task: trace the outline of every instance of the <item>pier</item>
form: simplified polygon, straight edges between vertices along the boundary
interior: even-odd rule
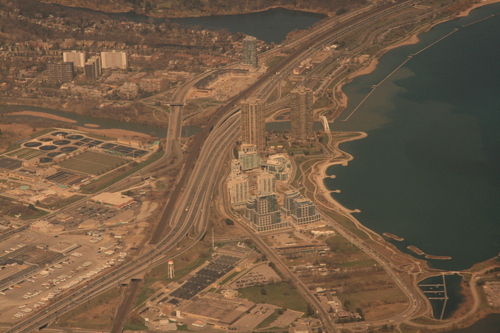
[[[435,288],[438,290],[422,290],[423,292],[429,300],[444,300],[439,318],[439,321],[443,319],[446,306],[448,299],[445,275],[441,274],[442,279],[442,283],[430,284],[419,284],[419,287],[424,287]],[[427,294],[434,294],[436,295],[435,296],[431,296]],[[442,294],[440,295],[442,296],[437,295],[436,294]]]

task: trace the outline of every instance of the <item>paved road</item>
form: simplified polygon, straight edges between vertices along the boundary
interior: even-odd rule
[[[197,135],[191,151],[185,161],[182,175],[172,194],[172,199],[168,203],[151,242],[152,249],[128,263],[90,282],[83,288],[76,290],[70,295],[62,296],[51,305],[10,329],[6,332],[29,332],[54,319],[61,313],[65,312],[121,281],[125,281],[131,277],[169,259],[164,257],[163,253],[172,250],[184,237],[188,237],[191,230],[195,227],[199,237],[206,226],[206,217],[211,196],[215,186],[215,180],[219,173],[224,155],[239,136],[239,116],[234,107],[241,100],[248,97],[279,72],[285,69],[289,71],[294,65],[296,60],[301,58],[309,48],[318,43],[328,42],[334,33],[347,32],[352,31],[361,25],[376,18],[381,19],[401,6],[410,4],[415,1],[408,1],[402,4],[390,4],[378,7],[368,13],[363,13],[326,30],[314,37],[305,41],[299,48],[288,57],[272,68],[247,89],[231,99],[227,105],[218,109],[202,132]],[[311,298],[299,280],[295,278],[294,281],[316,309],[328,328],[333,331],[333,325],[315,297]],[[173,144],[171,137],[168,144]],[[179,132],[173,132],[173,136]]]
[[[228,153],[230,146],[226,144],[225,140],[235,141],[239,133],[239,113],[236,112],[225,118],[213,129],[213,133],[207,138],[210,148],[205,151],[200,158],[201,163],[196,166],[195,175],[192,179],[181,200],[186,208],[176,210],[176,223],[172,227],[168,236],[159,242],[149,251],[128,263],[89,282],[84,286],[54,300],[52,304],[38,312],[29,318],[17,324],[5,332],[30,332],[55,319],[59,315],[75,307],[91,298],[123,281],[128,281],[130,278],[146,271],[155,265],[166,262],[171,257],[166,257],[164,253],[174,250],[179,242],[187,236],[195,225],[199,231],[205,231],[200,227],[200,221],[204,221],[201,225],[205,225],[206,219],[202,219],[208,211],[203,212],[203,207],[207,207],[213,191],[216,177],[220,169],[223,159],[218,157]],[[200,232],[194,240],[198,240],[204,234]]]

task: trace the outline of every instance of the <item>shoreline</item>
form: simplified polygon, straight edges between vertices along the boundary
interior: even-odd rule
[[[50,119],[73,124],[77,123],[77,121],[72,119],[60,116],[54,115],[49,113],[37,111],[28,111],[24,110],[26,111],[17,111],[13,112],[5,113],[6,116],[13,116],[24,115]]]
[[[464,17],[469,15],[471,11],[477,8],[487,5],[500,2],[500,0],[483,0],[479,3],[473,4],[472,6],[467,9],[460,12],[456,17],[457,18]]]
[[[361,212],[359,209],[349,209],[332,197],[331,193],[336,193],[336,190],[331,190],[326,187],[323,179],[330,178],[335,178],[335,175],[326,175],[327,168],[334,165],[348,166],[348,162],[355,158],[338,147],[342,143],[366,138],[368,134],[364,132],[348,132],[358,134],[354,136],[334,139],[328,142],[328,148],[332,153],[328,159],[320,160],[311,167],[313,171],[309,173],[308,178],[315,187],[313,194],[313,199],[317,206],[330,211],[336,212],[348,218],[357,229],[363,232],[367,235],[369,240],[377,244],[390,254],[388,257],[392,259],[395,266],[406,267],[408,264],[413,267],[418,268],[418,274],[426,272],[441,271],[432,269],[428,266],[428,262],[422,259],[400,251],[392,244],[386,241],[383,236],[362,224],[353,214]],[[341,230],[346,228],[337,222],[333,222]]]
[[[427,30],[439,24],[459,18],[468,16],[472,10],[488,5],[500,2],[500,0],[484,0],[479,3],[474,4],[468,8],[456,14],[456,16],[450,17],[433,23],[429,26],[425,26],[419,27],[417,31],[405,37],[400,41],[383,49],[369,61],[368,65],[360,69],[347,77],[336,85],[334,89],[334,96],[338,94],[339,98],[337,101],[337,110],[342,109],[340,114],[335,113],[336,115],[334,120],[340,116],[347,107],[348,103],[348,97],[343,90],[344,86],[350,83],[354,79],[359,76],[372,73],[377,67],[380,59],[384,54],[393,49],[408,45],[417,44],[420,40],[418,35]]]
[[[342,214],[355,224],[357,228],[367,233],[371,239],[397,254],[405,256],[406,254],[397,249],[389,247],[378,240],[375,235],[379,234],[365,226],[351,214],[356,211],[347,209],[332,197],[331,193],[334,192],[326,188],[324,181],[327,178],[332,178],[326,172],[327,168],[332,165],[346,165],[348,161],[353,160],[353,156],[345,152],[348,157],[345,164],[340,161],[332,161],[331,157],[319,162],[313,166],[318,171],[310,175],[310,179],[313,180],[316,187],[314,195],[316,203],[332,211],[337,212]],[[418,29],[399,42],[385,48],[370,60],[366,61],[367,65],[344,79],[334,87],[334,96],[337,101],[337,108],[334,119],[338,118],[346,108],[348,103],[348,96],[343,92],[343,87],[358,76],[371,73],[375,70],[381,57],[390,50],[406,45],[415,44],[419,42],[419,34],[429,29],[429,25]],[[463,325],[471,324],[482,318],[485,315],[477,310],[481,302],[476,298],[469,297],[471,292],[476,292],[474,286],[469,289],[465,289],[460,293],[467,297],[465,301],[453,315],[457,322]],[[429,260],[451,260],[452,256],[443,256],[427,254],[414,246],[409,246],[410,249],[417,249],[419,253],[412,251],[416,254],[423,255],[425,259],[421,259],[414,255],[408,254],[416,263],[419,268],[419,273],[410,272],[409,276],[417,277],[428,274],[435,270],[428,267]],[[500,2],[500,0],[488,0],[473,5],[456,16],[448,18],[435,23],[430,26],[431,27],[444,22],[469,15],[472,10],[487,5]],[[333,158],[339,158],[335,152],[338,148],[338,144],[345,141],[341,141],[332,144]],[[394,234],[386,233],[384,235],[398,241],[403,239],[400,237],[389,237]],[[473,272],[476,264],[471,267],[460,272]],[[316,195],[325,199],[328,204],[323,204],[324,200],[317,200]],[[450,323],[442,323],[441,327],[451,327]],[[417,262],[424,262],[425,266],[420,267]],[[446,274],[451,271],[441,271]],[[462,314],[463,310],[468,313]],[[422,270],[426,265],[427,269]],[[476,317],[472,320],[472,316]],[[356,137],[360,139],[363,137]]]
[[[370,60],[366,60],[367,66],[361,68],[357,71],[348,76],[334,87],[334,95],[337,100],[337,111],[335,112],[334,120],[338,118],[345,110],[348,104],[348,96],[343,92],[343,87],[348,84],[355,78],[359,76],[372,73],[376,68],[381,57],[387,52],[391,50],[402,46],[415,44],[420,41],[419,34],[433,27],[438,24],[453,20],[457,18],[469,15],[471,11],[480,7],[496,3],[500,3],[500,0],[486,0],[475,4],[453,16],[447,18],[431,24],[420,27],[415,31],[408,35],[398,42],[383,49]],[[376,232],[365,226],[351,214],[360,210],[352,210],[343,206],[330,195],[333,191],[327,189],[324,183],[324,179],[333,177],[326,174],[327,168],[332,165],[342,165],[347,166],[348,162],[354,158],[354,157],[346,152],[342,152],[337,146],[341,143],[349,140],[339,140],[334,146],[330,147],[334,152],[341,152],[348,157],[344,160],[331,161],[331,158],[316,164],[319,173],[313,177],[318,193],[329,202],[329,209],[343,213],[361,230],[367,231],[371,238],[373,234],[380,235]],[[426,254],[418,248],[411,246],[413,249],[417,249],[419,252],[411,251],[419,255],[424,255],[426,259],[450,260],[453,257]],[[366,137],[368,134],[363,132],[366,136],[351,138],[351,140],[359,139]],[[334,154],[333,158],[337,158],[341,155]],[[389,236],[388,237],[396,240],[400,240]],[[414,256],[411,257],[418,259]]]

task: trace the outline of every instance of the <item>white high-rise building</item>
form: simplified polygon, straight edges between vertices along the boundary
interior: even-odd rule
[[[282,221],[278,203],[278,195],[276,194],[267,193],[256,196],[253,196],[249,199],[244,212],[244,218],[249,225],[254,231],[259,232],[285,228],[289,226],[288,221]]]
[[[296,225],[300,225],[314,223],[321,221],[321,216],[316,209],[315,205],[312,201],[308,199],[303,197],[300,192],[291,190],[284,193],[284,205],[282,208],[283,214],[291,216],[292,222]]]
[[[239,160],[237,159],[232,159],[231,162],[231,174],[236,175],[242,174],[241,173],[241,164]]]
[[[258,190],[260,194],[268,193],[272,193],[276,192],[276,187],[275,183],[276,179],[275,176],[265,171],[262,171],[257,177],[257,184]]]
[[[229,194],[231,204],[233,207],[244,206],[247,202],[250,196],[249,188],[249,184],[248,177],[242,174],[237,175],[232,175],[227,182],[227,186]]]
[[[85,65],[86,60],[85,59],[86,57],[85,52],[72,51],[70,52],[63,52],[63,62],[72,62],[74,67],[78,67],[83,68]]]
[[[268,159],[263,165],[266,171],[274,175],[278,181],[285,181],[289,178],[291,170],[291,166],[290,161],[287,156],[288,155],[282,154],[273,154],[275,155],[270,155]]]
[[[127,60],[127,56],[126,52],[120,51],[109,51],[107,52],[101,52],[101,60],[102,68],[104,69],[109,68],[113,68],[126,69],[128,65]]]
[[[260,157],[257,151],[257,146],[254,144],[242,144],[238,153],[238,159],[240,163],[242,172],[243,171],[251,170],[260,167],[261,163]]]

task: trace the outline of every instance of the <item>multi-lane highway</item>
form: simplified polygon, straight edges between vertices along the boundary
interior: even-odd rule
[[[202,209],[208,205],[221,164],[224,160],[218,157],[226,155],[230,147],[225,141],[235,141],[239,133],[239,112],[233,112],[216,125],[207,140],[209,147],[200,157],[200,162],[195,169],[194,175],[182,197],[183,209],[177,209],[175,216],[176,223],[172,226],[168,237],[164,238],[149,251],[137,258],[113,271],[109,271],[96,279],[87,283],[84,287],[66,294],[57,299],[50,305],[24,321],[14,326],[5,332],[29,332],[35,330],[53,320],[59,315],[77,306],[98,294],[147,270],[154,265],[166,262],[171,257],[166,257],[164,254],[175,249],[180,241],[185,238],[195,226],[199,231],[197,237],[193,237],[196,242],[203,234],[205,225],[199,223],[205,221]]]
[[[202,236],[206,227],[208,208],[224,158],[239,136],[239,114],[235,108],[236,103],[248,97],[263,86],[270,87],[276,82],[281,82],[280,74],[283,70],[283,75],[291,70],[298,60],[308,55],[308,50],[312,47],[329,41],[335,36],[341,36],[360,27],[376,19],[382,19],[400,8],[411,4],[416,1],[407,1],[400,4],[387,4],[351,17],[335,25],[331,25],[312,37],[303,41],[292,54],[272,68],[252,85],[231,99],[227,104],[216,111],[202,132],[196,136],[189,155],[185,158],[180,178],[175,187],[160,219],[150,243],[151,249],[130,262],[91,281],[84,287],[62,296],[46,308],[11,328],[6,332],[29,332],[51,321],[59,315],[78,305],[101,292],[150,268],[169,259],[163,253],[173,250],[182,239],[189,236],[196,239]],[[175,142],[179,137],[182,118],[180,107],[173,107],[166,151],[172,153]],[[324,310],[314,296],[312,298],[300,281],[295,278],[295,283],[318,313],[328,329],[333,331],[333,324]],[[180,89],[176,100],[182,100],[192,82]],[[271,84],[266,84],[274,78]]]

